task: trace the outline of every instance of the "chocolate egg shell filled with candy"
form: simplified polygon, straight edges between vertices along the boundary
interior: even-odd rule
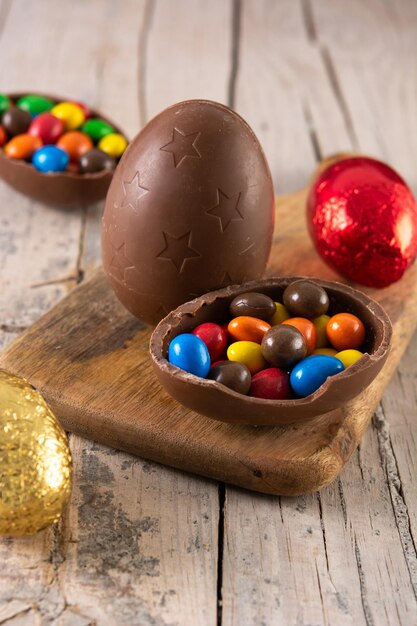
[[[273,400],[243,395],[211,380],[196,377],[178,369],[167,360],[168,348],[172,339],[183,333],[190,333],[197,326],[208,322],[225,323],[230,317],[229,307],[235,297],[251,292],[262,293],[276,301],[280,301],[287,286],[303,277],[286,277],[266,279],[229,287],[206,294],[182,305],[163,319],[153,333],[150,343],[150,352],[154,369],[159,382],[172,397],[187,407],[209,417],[226,422],[257,425],[279,425],[308,420],[342,406],[363,391],[374,379],[380,371],[388,357],[392,332],[390,320],[382,307],[366,295],[348,286],[339,283],[314,279],[315,283],[322,287],[329,296],[329,315],[333,316],[344,311],[356,316],[363,321],[366,331],[366,337],[362,349],[365,354],[345,370],[329,378],[312,394],[304,398]]]
[[[271,246],[274,221],[274,196],[271,175],[262,149],[252,130],[242,118],[224,105],[204,100],[192,100],[171,106],[148,123],[132,142],[121,159],[109,190],[103,219],[102,240],[103,265],[115,293],[124,306],[139,319],[151,324],[156,323],[178,305],[208,291],[227,285],[261,277],[265,269]]]
[[[34,200],[56,207],[62,207],[66,208],[84,206],[97,202],[105,197],[114,173],[113,169],[104,168],[100,171],[91,172],[87,170],[52,172],[46,174],[37,170],[29,161],[9,158],[4,150],[0,150],[0,178],[21,193],[28,196]],[[123,134],[119,126],[110,121],[98,111],[92,110],[91,115],[95,118],[99,118],[111,127],[115,132]],[[16,103],[20,100],[29,97],[26,93],[14,93],[6,95],[10,103]],[[41,95],[40,100],[46,100],[54,104],[68,100],[55,95],[45,96]],[[22,110],[22,114],[30,117],[26,110]]]

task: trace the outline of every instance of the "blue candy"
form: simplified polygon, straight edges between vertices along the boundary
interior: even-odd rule
[[[290,374],[290,384],[295,394],[301,397],[305,397],[315,392],[326,380],[330,376],[337,374],[345,369],[343,363],[335,357],[326,355],[312,355],[298,362]]]
[[[61,172],[66,170],[69,160],[68,154],[63,150],[53,145],[46,145],[35,152],[32,158],[32,162],[35,168],[41,172],[45,173],[52,172]]]
[[[169,362],[187,372],[203,378],[207,377],[211,365],[209,352],[203,341],[198,337],[192,334],[185,333],[175,337],[171,342],[168,351],[168,358]]]

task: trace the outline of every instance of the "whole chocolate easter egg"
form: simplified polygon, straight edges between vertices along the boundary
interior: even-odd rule
[[[250,127],[239,115],[223,105],[203,100],[192,100],[171,106],[148,123],[131,143],[117,167],[107,197],[103,220],[102,237],[103,265],[115,293],[124,306],[139,319],[153,325],[182,303],[214,289],[261,277],[266,267],[271,246],[274,222],[274,194],[270,171],[260,144]]]

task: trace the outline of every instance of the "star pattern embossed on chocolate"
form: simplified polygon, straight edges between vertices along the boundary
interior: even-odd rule
[[[183,161],[186,157],[197,158],[201,158],[201,155],[196,146],[196,143],[201,133],[198,131],[194,133],[186,134],[174,127],[171,141],[160,148],[161,151],[172,153],[176,169]]]
[[[130,181],[122,181],[123,191],[124,194],[121,203],[121,208],[130,206],[136,213],[139,208],[139,202],[140,198],[149,192],[149,189],[140,184],[140,175],[138,170],[134,175]]]
[[[221,288],[222,287],[226,287],[234,283],[234,282],[230,275],[228,271],[226,271],[220,283]]]
[[[118,246],[112,245],[113,254],[109,266],[109,271],[110,275],[121,283],[126,284],[126,270],[130,270],[135,268],[135,267],[126,255],[126,245],[124,242]]]
[[[165,247],[157,256],[157,258],[168,260],[172,262],[179,273],[180,273],[184,270],[187,260],[200,257],[202,255],[192,247],[191,244],[192,231],[189,231],[177,238],[165,232],[162,233],[165,241]]]
[[[217,190],[217,199],[216,204],[207,210],[206,212],[209,216],[213,216],[219,220],[222,232],[224,232],[232,221],[240,221],[244,219],[238,207],[241,195],[241,193],[230,197],[219,188]]]

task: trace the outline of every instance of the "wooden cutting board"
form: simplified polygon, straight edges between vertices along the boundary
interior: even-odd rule
[[[296,495],[319,489],[335,479],[360,441],[387,384],[416,327],[417,319],[417,264],[413,265],[401,281],[383,290],[363,289],[384,306],[391,318],[394,329],[392,350],[384,369],[370,387],[348,405],[306,423],[287,427],[259,427],[232,425],[211,420],[184,408],[169,397],[159,385],[153,373],[148,355],[148,346],[151,330],[133,318],[116,300],[101,270],[70,294],[17,339],[0,357],[0,366],[26,378],[44,395],[68,430],[110,446],[178,468],[261,492],[285,495]],[[319,258],[312,246],[305,225],[306,190],[277,200],[275,236],[267,276],[306,274],[323,278],[341,280]]]

